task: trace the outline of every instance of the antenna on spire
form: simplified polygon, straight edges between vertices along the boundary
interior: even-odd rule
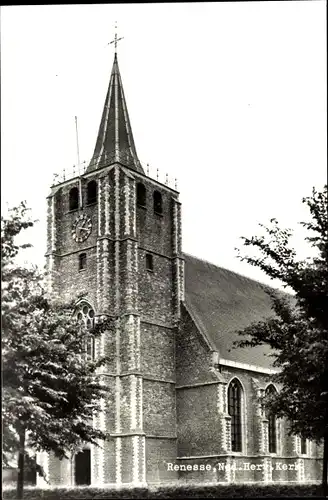
[[[108,45],[114,43],[115,51],[115,55],[117,52],[117,43],[125,37],[122,37],[118,38],[117,35],[117,22],[115,22],[115,31],[114,40],[110,41],[108,44]]]
[[[78,132],[77,116],[75,116],[76,133],[77,151],[78,170],[79,184],[78,182],[79,188],[79,207],[82,208],[82,184],[81,180],[80,163],[79,147]]]
[[[75,116],[76,135],[77,151],[77,163],[79,169],[80,167],[80,163],[79,148],[78,131],[77,116]]]

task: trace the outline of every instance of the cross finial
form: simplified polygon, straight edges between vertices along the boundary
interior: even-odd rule
[[[115,51],[115,55],[117,52],[117,45],[118,41],[122,40],[125,37],[122,37],[118,38],[117,35],[117,21],[115,24],[115,33],[114,40],[110,41],[108,45],[114,43]]]

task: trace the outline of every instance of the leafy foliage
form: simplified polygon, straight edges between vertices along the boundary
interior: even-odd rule
[[[291,246],[290,241],[293,231],[280,228],[276,219],[271,219],[269,228],[261,225],[265,232],[265,236],[255,236],[251,238],[242,238],[245,246],[257,250],[257,256],[243,255],[239,249],[239,258],[263,270],[271,279],[280,279],[284,286],[289,287],[296,293],[293,297],[268,288],[265,289],[271,298],[275,315],[266,321],[260,321],[239,332],[243,339],[234,343],[241,348],[266,344],[272,348],[275,356],[274,365],[280,369],[275,379],[282,387],[280,392],[266,401],[266,405],[280,417],[287,417],[291,423],[290,432],[319,441],[328,437],[328,234],[327,185],[321,193],[313,189],[312,196],[303,199],[303,203],[309,208],[311,221],[300,223],[308,232],[306,240],[315,251],[315,255],[304,260],[298,260],[296,252]]]
[[[321,489],[319,485],[311,484],[277,484],[271,485],[247,484],[229,484],[225,485],[221,484],[178,484],[151,485],[147,488],[97,488],[89,487],[48,489],[44,490],[33,488],[26,490],[26,496],[27,500],[37,500],[41,498],[45,500],[51,500],[96,499],[110,500],[117,499],[154,499],[221,498],[257,498],[300,497],[304,498],[317,497],[321,494]],[[14,490],[4,490],[4,500],[16,499]]]
[[[20,250],[29,246],[15,244],[15,238],[23,230],[33,226],[34,222],[28,216],[26,205],[23,203],[18,207],[13,208],[8,219],[2,218],[1,238],[2,256],[2,360],[3,382],[3,430],[4,434],[3,463],[8,463],[12,453],[19,451],[19,437],[26,434],[28,441],[25,453],[31,448],[35,451],[53,451],[60,459],[79,449],[86,442],[98,444],[98,440],[107,439],[107,433],[93,427],[93,418],[100,410],[100,400],[105,397],[106,389],[102,382],[98,368],[107,361],[103,358],[95,361],[86,358],[86,342],[88,338],[98,339],[103,330],[102,324],[90,331],[73,316],[74,304],[55,303],[48,298],[43,285],[43,277],[37,269],[22,268],[15,265],[15,258]]]

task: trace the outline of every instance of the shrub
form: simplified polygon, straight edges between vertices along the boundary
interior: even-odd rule
[[[260,498],[293,497],[320,497],[322,490],[320,485],[314,484],[275,484],[271,485],[253,484],[181,484],[156,485],[151,485],[147,488],[138,488],[92,487],[88,486],[82,487],[68,487],[48,488],[26,487],[24,494],[24,500],[80,500],[84,499],[103,500],[126,499],[126,500],[143,499],[167,499],[210,498]],[[3,491],[3,496],[4,500],[14,500],[16,497],[16,490],[12,488],[8,488]]]

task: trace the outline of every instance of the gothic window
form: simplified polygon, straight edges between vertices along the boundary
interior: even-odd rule
[[[277,446],[276,425],[276,417],[273,412],[268,412],[267,416],[268,420],[268,441],[269,453],[277,453]],[[270,397],[271,396],[276,393],[276,390],[273,385],[269,385],[266,390],[265,394]]]
[[[90,449],[85,449],[75,455],[75,485],[91,485],[91,454]]]
[[[233,379],[230,383],[228,389],[228,412],[231,417],[231,450],[237,452],[242,451],[242,425],[241,408],[242,388],[240,383],[237,379]]]
[[[87,205],[93,204],[97,202],[97,183],[94,179],[87,184]]]
[[[146,207],[146,189],[144,185],[145,184],[139,183],[137,185],[137,196],[136,198],[138,207],[139,206]]]
[[[94,318],[95,314],[93,310],[90,305],[86,302],[81,302],[78,306],[75,311],[76,316],[79,321],[83,321],[87,328],[90,329],[94,326]],[[94,359],[94,338],[87,338],[85,344],[85,351],[88,359]]]
[[[302,455],[306,455],[307,453],[307,443],[306,439],[302,438],[301,439],[301,453]]]
[[[162,208],[162,196],[160,192],[156,191],[154,191],[153,196],[153,202],[154,212],[158,214],[162,214],[163,209]]]
[[[146,254],[146,269],[149,271],[153,271],[153,256],[150,254]]]
[[[83,270],[86,269],[86,253],[83,253],[79,255],[79,270]]]
[[[79,205],[79,195],[78,188],[76,187],[74,187],[70,190],[69,195],[69,210],[73,210],[78,209]]]

